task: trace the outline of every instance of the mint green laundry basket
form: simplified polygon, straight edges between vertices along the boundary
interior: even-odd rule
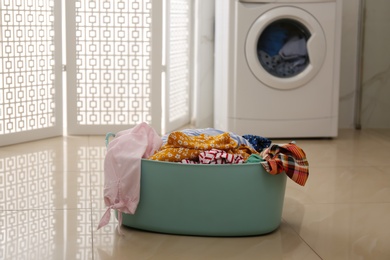
[[[249,236],[266,234],[278,228],[281,222],[281,218],[286,184],[286,174],[269,175],[259,163],[253,164],[218,165],[199,165],[164,162],[143,159],[141,163],[141,185],[140,200],[135,215],[123,214],[123,226],[150,231],[163,233],[204,236]]]

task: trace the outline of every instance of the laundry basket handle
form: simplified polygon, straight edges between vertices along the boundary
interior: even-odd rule
[[[105,141],[106,147],[108,147],[110,137],[115,137],[115,134],[111,132],[110,132],[106,134]]]

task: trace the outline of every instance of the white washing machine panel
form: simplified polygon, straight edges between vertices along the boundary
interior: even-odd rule
[[[303,86],[311,80],[320,70],[324,61],[326,52],[326,42],[324,33],[321,26],[315,18],[307,12],[299,8],[293,7],[278,7],[265,12],[255,21],[249,30],[246,40],[245,48],[245,52],[248,65],[255,77],[269,87],[280,89],[291,89]],[[280,77],[273,75],[263,67],[259,61],[258,54],[258,45],[259,39],[266,28],[277,21],[281,21],[283,20],[287,20],[298,23],[307,30],[310,35],[307,40],[307,49],[309,62],[304,70],[300,73],[292,77]]]
[[[290,4],[295,3],[309,3],[326,2],[335,2],[335,0],[239,0],[240,2],[247,3],[286,3]]]
[[[216,0],[216,17],[215,106],[214,127],[242,134],[256,134],[267,137],[332,137],[337,136],[341,35],[341,0],[315,0],[283,1],[271,0],[266,2],[259,0],[238,0],[232,1]],[[299,73],[280,76],[264,65],[263,54],[259,52],[259,44],[264,31],[275,24],[290,23],[298,28],[302,28],[302,34],[306,41],[307,57]]]

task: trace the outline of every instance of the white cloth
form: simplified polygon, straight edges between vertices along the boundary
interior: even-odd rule
[[[306,39],[297,37],[293,37],[287,41],[284,46],[280,49],[279,54],[284,60],[299,59],[299,58],[307,56],[307,52]]]

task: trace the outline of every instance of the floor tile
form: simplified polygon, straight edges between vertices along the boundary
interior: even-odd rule
[[[286,205],[284,208],[283,217],[311,248],[323,259],[369,259],[384,260],[389,259],[390,253],[389,243],[390,235],[388,224],[388,217],[390,214],[390,203],[325,204],[302,204],[292,199],[286,199]]]
[[[291,227],[284,222],[281,225],[275,232],[261,236],[245,237],[209,237],[187,236],[167,234],[162,234],[127,228],[122,226],[120,230],[121,234],[118,233],[118,223],[112,213],[110,223],[98,231],[94,231],[94,253],[95,259],[123,259],[131,256],[132,259],[320,259],[316,253],[295,233]],[[95,211],[93,215],[94,223],[95,227],[104,211]]]
[[[62,259],[92,259],[92,232],[90,223],[91,215],[91,211],[67,210],[25,210],[21,211],[0,211],[0,259],[27,259],[31,260]]]
[[[390,203],[390,173],[389,168],[385,167],[359,166],[349,167],[310,167],[309,177],[305,187],[300,186],[289,180],[287,181],[286,197],[291,197],[303,203],[358,203],[381,202],[386,202]]]
[[[87,171],[65,171],[52,158],[51,154],[46,150],[42,150],[34,153],[22,153],[18,155],[4,156],[0,159],[0,210],[16,210],[39,209],[61,209],[90,208],[90,173]]]
[[[149,232],[122,227],[123,236],[118,233],[116,220],[113,215],[108,225],[97,231],[97,226],[105,210],[103,199],[104,191],[104,159],[106,151],[104,136],[76,136],[58,137],[0,148],[0,259],[113,259],[208,259],[352,259],[390,259],[390,228],[388,224],[390,213],[390,161],[388,157],[390,146],[390,129],[366,129],[359,131],[351,129],[342,129],[337,138],[301,139],[294,140],[305,152],[309,161],[310,176],[304,188],[288,178],[281,226],[273,233],[261,236],[224,238],[170,235]],[[293,140],[280,139],[274,143],[285,143]]]

